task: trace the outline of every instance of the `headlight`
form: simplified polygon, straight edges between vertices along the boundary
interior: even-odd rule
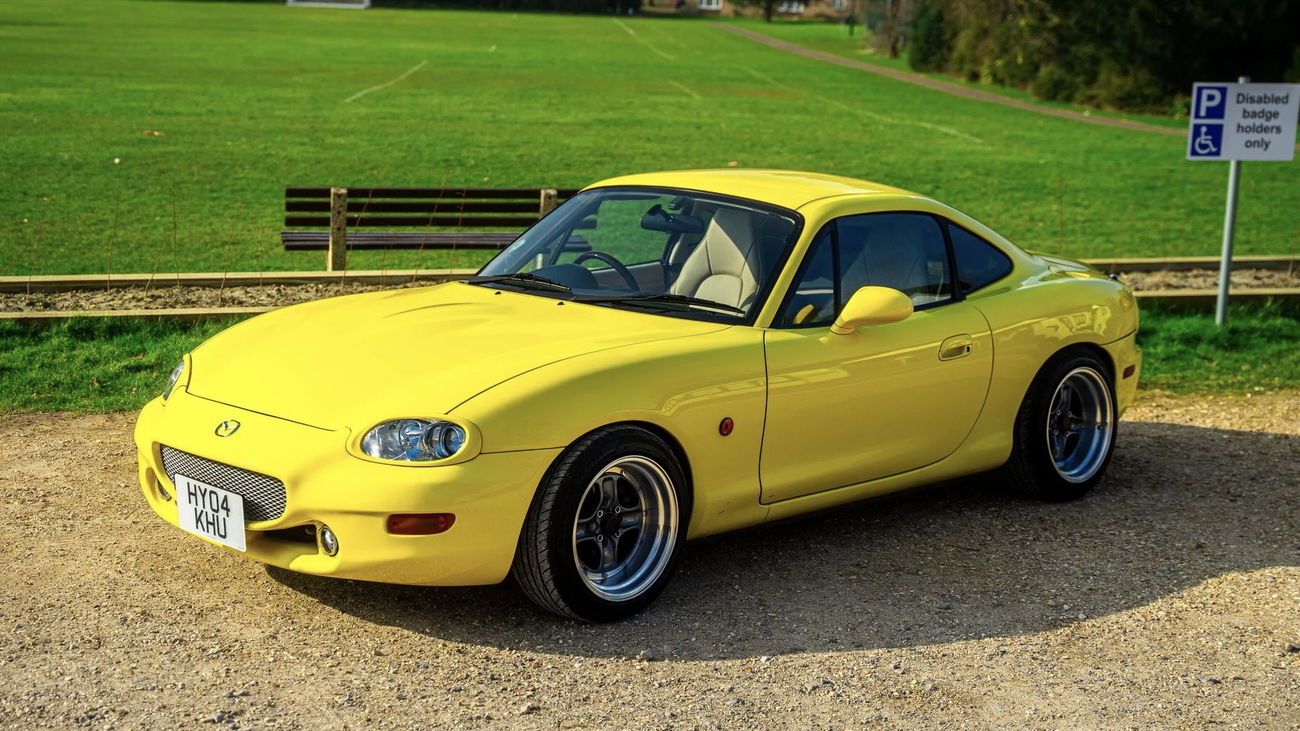
[[[466,440],[466,432],[461,426],[447,421],[415,419],[403,419],[383,423],[373,428],[362,439],[361,446],[364,453],[375,458],[399,461],[430,461],[448,458],[460,451]]]
[[[162,395],[162,399],[165,401],[170,395],[178,381],[184,369],[184,361],[183,361],[174,368],[169,377],[167,385]]]

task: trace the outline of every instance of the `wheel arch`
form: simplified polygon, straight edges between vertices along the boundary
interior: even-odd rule
[[[1029,397],[1032,386],[1038,376],[1058,362],[1067,358],[1076,353],[1085,353],[1095,356],[1105,366],[1110,383],[1113,392],[1117,388],[1116,375],[1116,367],[1112,355],[1104,348],[1097,343],[1089,342],[1076,342],[1060,348],[1042,362],[1038,369],[1034,371],[1029,380],[1025,383],[1020,402]]]
[[[1092,342],[1082,342],[1063,348],[1052,356],[1054,358],[1059,357],[1068,351],[1074,350],[1079,351],[1086,351],[1095,356],[1106,366],[1111,382],[1112,389],[1116,386],[1115,380],[1117,371],[1116,365],[1113,359],[1112,354],[1100,345]]]
[[[539,494],[544,485],[548,483],[557,467],[562,463],[574,446],[598,432],[624,426],[640,428],[658,437],[666,444],[677,461],[685,478],[684,495],[678,495],[683,503],[688,517],[694,514],[695,495],[692,470],[689,458],[682,444],[669,430],[653,422],[637,420],[624,420],[601,425],[578,435],[555,456],[545,470],[534,488],[533,499]]]
[[[693,506],[694,498],[693,475],[689,458],[680,441],[666,428],[653,422],[640,420],[625,420],[603,424],[578,435],[556,456],[538,484],[538,490],[549,477],[555,465],[559,464],[574,445],[598,432],[619,427],[636,427],[651,433],[665,442],[678,462],[686,481],[684,487]]]
[[[693,505],[694,499],[694,488],[693,477],[689,457],[681,443],[670,431],[660,425],[644,421],[625,421],[612,423],[611,426],[635,426],[655,434],[667,444],[677,459],[686,481],[684,487]]]

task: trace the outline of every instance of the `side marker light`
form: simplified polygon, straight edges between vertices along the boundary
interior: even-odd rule
[[[1136,368],[1135,365],[1129,365],[1124,369],[1123,374],[1124,379],[1130,378],[1134,373]]]
[[[723,437],[728,436],[734,431],[734,421],[729,417],[723,419],[719,425],[719,432]]]

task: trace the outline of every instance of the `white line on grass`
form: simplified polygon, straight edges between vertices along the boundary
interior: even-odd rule
[[[815,94],[806,94],[808,97],[829,105],[841,108],[842,110],[890,124],[916,126],[967,140],[975,144],[984,144],[982,139],[949,127],[925,122],[898,118],[880,114],[852,106],[838,100]],[[785,84],[769,76],[748,67],[742,67],[753,76],[772,85],[782,89],[796,93],[805,94],[800,90]]]
[[[668,33],[662,30],[662,24],[649,23],[643,26],[643,30],[648,28],[655,36],[668,43],[675,46],[680,50],[688,50],[698,55],[699,51],[692,48],[687,48],[685,44],[676,36]]]
[[[351,102],[373,92],[383,89],[398,83],[423,67],[427,64],[427,59],[414,66],[390,81],[361,91],[351,96],[344,100],[345,103]]]
[[[676,61],[675,57],[661,50],[637,34],[630,26],[618,19],[612,18],[611,20],[619,26],[636,40],[644,45],[652,51],[666,59]]]
[[[669,80],[670,83],[691,96],[697,99],[702,99],[703,97],[683,84],[673,80]]]

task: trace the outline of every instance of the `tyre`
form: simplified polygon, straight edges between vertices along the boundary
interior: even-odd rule
[[[546,475],[532,503],[522,531],[511,575],[530,599],[543,608],[559,615],[591,622],[613,622],[635,614],[649,604],[666,586],[678,561],[689,518],[689,491],[683,471],[671,448],[655,434],[633,425],[606,428],[583,437],[563,453]]]
[[[1046,364],[1035,377],[1022,403],[1015,422],[1013,451],[1000,473],[1015,490],[1031,498],[1053,501],[1067,501],[1081,497],[1100,481],[1113,453],[1116,428],[1115,402],[1112,372],[1104,361],[1088,350],[1076,348],[1064,351]]]

